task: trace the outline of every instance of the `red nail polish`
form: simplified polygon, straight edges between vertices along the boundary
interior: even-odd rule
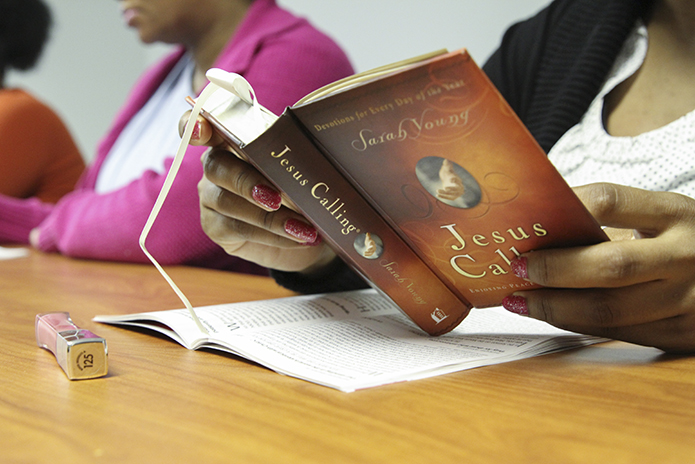
[[[292,218],[287,220],[284,227],[286,232],[290,235],[300,240],[309,244],[313,244],[318,238],[318,234],[316,230],[310,225],[304,222]]]
[[[524,279],[528,279],[527,261],[527,257],[517,257],[511,261],[511,270],[516,276]]]
[[[313,246],[317,246],[321,244],[322,242],[322,237],[319,235],[318,234],[315,241],[310,243],[308,242],[302,243],[301,245],[313,247]]]
[[[252,188],[252,196],[254,200],[262,206],[273,211],[280,209],[282,199],[280,193],[268,186],[263,184],[258,184]]]
[[[200,139],[200,132],[201,126],[199,121],[195,121],[192,132],[191,138],[196,140]]]
[[[513,313],[521,315],[529,315],[526,299],[523,297],[515,295],[509,295],[502,300],[502,306],[507,310]]]

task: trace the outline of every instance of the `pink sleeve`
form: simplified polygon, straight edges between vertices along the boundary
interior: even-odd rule
[[[78,190],[64,197],[40,225],[41,230],[39,248],[45,251],[56,251],[74,257],[133,262],[147,262],[147,258],[139,247],[138,238],[166,176],[148,172],[129,185],[112,193],[100,195],[89,189]],[[309,28],[299,28],[291,34],[266,41],[256,52],[249,68],[243,73],[254,87],[261,103],[278,114],[309,92],[321,86],[350,74],[353,70],[343,52],[333,43]],[[176,180],[152,229],[147,242],[148,249],[162,265],[195,264],[210,267],[223,267],[246,272],[259,272],[259,268],[229,256],[205,235],[200,224],[197,184],[202,176],[201,157],[204,147],[189,147]],[[96,175],[95,167],[91,165],[89,174]],[[166,168],[172,163],[169,158]]]
[[[333,42],[313,29],[306,27],[295,30],[290,38],[284,36],[266,41],[254,57],[253,66],[244,73],[244,77],[251,83],[261,104],[278,115],[309,93],[323,86],[352,74],[353,70],[343,51]]]
[[[40,226],[39,248],[44,251],[57,251],[68,256],[107,260],[135,262],[148,262],[147,258],[139,248],[138,239],[166,175],[149,171],[126,187],[107,194],[98,194],[90,189],[78,190],[63,198]],[[178,175],[148,238],[147,248],[163,265],[187,263],[218,252],[219,248],[204,233],[200,224],[197,191],[197,184],[202,175],[200,157],[204,147],[190,147],[185,157]],[[168,159],[166,167],[167,172],[172,160]]]
[[[20,199],[3,195],[0,195],[0,243],[13,243],[28,244],[30,231],[36,227],[50,214],[54,207],[53,204],[44,203],[36,198],[24,199]]]

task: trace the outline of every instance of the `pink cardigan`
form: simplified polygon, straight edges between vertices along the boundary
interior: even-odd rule
[[[154,66],[138,81],[109,131],[99,144],[95,160],[83,175],[75,190],[54,205],[42,203],[35,199],[21,200],[0,196],[0,242],[28,243],[29,232],[35,227],[40,227],[40,250],[58,252],[73,257],[132,262],[148,262],[138,245],[138,238],[166,176],[149,171],[126,187],[108,194],[97,194],[94,189],[98,173],[113,144],[129,119],[143,106],[185,51],[179,49]],[[216,67],[244,75],[254,88],[261,103],[277,114],[314,89],[353,73],[347,57],[332,40],[312,27],[307,21],[296,17],[278,7],[273,0],[255,0],[242,23],[215,63]],[[205,147],[189,147],[174,185],[148,238],[148,248],[162,265],[186,264],[248,272],[263,272],[256,266],[228,255],[205,235],[200,224],[197,184],[203,173],[200,159]]]

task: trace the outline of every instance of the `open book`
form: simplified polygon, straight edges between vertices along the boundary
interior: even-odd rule
[[[464,323],[445,335],[431,337],[421,331],[388,300],[373,289],[330,294],[299,296],[270,300],[201,307],[194,310],[210,335],[202,334],[186,309],[113,316],[97,316],[93,320],[104,323],[146,328],[162,333],[189,349],[210,348],[229,352],[251,360],[277,372],[347,392],[397,382],[426,378],[476,367],[485,366],[599,342],[603,339],[576,334],[552,327],[546,323],[512,314],[498,307],[472,311]]]
[[[536,288],[535,284],[513,275],[510,262],[522,253],[542,248],[583,246],[606,240],[606,236],[481,69],[464,50],[437,53],[344,79],[312,93],[277,117],[261,107],[249,84],[240,76],[213,69],[207,73],[215,91],[202,104],[202,113],[225,139],[234,153],[253,164],[290,201],[286,202],[306,216],[337,254],[376,288],[393,300],[421,329],[434,336],[453,330],[473,308],[496,306],[513,291]]]

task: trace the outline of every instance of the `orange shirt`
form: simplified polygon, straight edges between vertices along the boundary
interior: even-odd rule
[[[55,203],[65,194],[73,190],[77,180],[85,168],[85,164],[73,139],[63,122],[50,108],[23,90],[17,89],[1,89],[0,94],[0,194],[21,198],[36,197],[45,202]]]

